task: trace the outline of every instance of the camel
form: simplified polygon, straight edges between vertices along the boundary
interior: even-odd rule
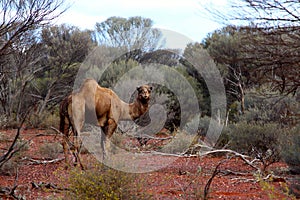
[[[66,164],[68,164],[68,147],[71,143],[69,139],[73,133],[74,141],[73,143],[74,149],[73,153],[75,157],[75,162],[83,168],[80,158],[78,137],[83,127],[85,121],[86,113],[88,113],[96,120],[96,124],[101,127],[105,135],[104,152],[108,151],[109,147],[109,141],[117,127],[118,122],[121,120],[135,120],[148,111],[152,88],[150,85],[143,85],[137,88],[138,94],[134,102],[129,104],[121,100],[117,95],[117,94],[110,89],[99,86],[95,80],[91,79],[86,79],[77,93],[73,93],[68,96],[61,102],[60,109],[60,131],[64,134],[63,146]],[[69,131],[71,127],[72,132]]]

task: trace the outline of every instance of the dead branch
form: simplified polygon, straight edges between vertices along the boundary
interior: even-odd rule
[[[235,151],[228,149],[218,149],[216,150],[212,150],[202,153],[203,152],[198,153],[201,155],[199,156],[205,156],[218,153],[231,154],[235,157],[241,158],[246,164],[260,172],[261,172],[261,170],[257,165],[256,167],[255,162],[259,161],[261,160],[257,159],[256,158],[251,160],[251,157],[246,155],[241,154]]]
[[[59,162],[65,159],[63,158],[58,158],[51,160],[38,160],[26,157],[24,157],[23,160],[26,160],[31,161],[27,164],[32,165],[47,164],[51,164]]]
[[[21,145],[20,146],[16,148],[17,142],[21,133],[21,129],[26,119],[28,114],[29,114],[30,110],[28,110],[25,115],[25,116],[22,121],[20,125],[17,130],[17,133],[12,143],[6,153],[0,157],[0,168],[18,152],[23,148],[25,144]]]
[[[243,176],[252,175],[252,173],[246,172],[240,172],[229,170],[223,170],[219,172],[221,173],[225,176],[230,175]]]
[[[24,200],[25,198],[21,195],[16,195],[15,192],[18,186],[17,184],[18,180],[18,174],[19,176],[18,169],[16,169],[16,173],[14,182],[14,186],[10,188],[11,187],[0,187],[0,197],[2,197],[6,199],[11,199],[11,198],[19,200]]]
[[[215,167],[214,171],[209,179],[206,184],[204,190],[204,200],[207,200],[208,199],[208,195],[210,187],[214,177],[218,175],[220,172],[219,168],[221,165],[222,164],[227,161],[227,159],[225,160],[220,161],[216,167]]]
[[[48,189],[52,189],[60,191],[62,191],[71,190],[67,188],[62,188],[57,186],[56,184],[50,183],[41,182],[37,183],[35,182],[31,182],[32,188],[37,189],[44,189],[44,188]]]
[[[63,133],[56,128],[52,126],[51,125],[50,129],[54,130],[56,133],[60,135],[65,135]]]
[[[166,137],[164,138],[155,137],[145,134],[143,134],[139,136],[133,136],[136,138],[140,138],[140,137],[148,139],[159,140],[167,140],[172,139],[175,137],[173,136]]]
[[[4,198],[2,199],[12,199],[23,200],[25,199],[21,196],[17,196],[15,193],[15,191],[16,187],[11,188],[7,187],[0,187],[0,197],[3,197],[0,199]]]
[[[0,157],[0,168],[10,159],[11,159],[13,155],[17,153],[20,149],[20,147],[16,149],[15,148],[17,141],[20,135],[20,128],[21,130],[20,126],[17,131],[17,133],[12,143],[6,153]]]
[[[153,155],[169,156],[180,157],[190,157],[184,154],[177,154],[167,153],[155,151],[150,151],[148,152],[143,152],[145,153],[149,153]]]

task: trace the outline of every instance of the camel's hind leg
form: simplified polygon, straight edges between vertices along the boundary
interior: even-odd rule
[[[82,160],[80,154],[81,144],[82,144],[80,139],[77,137],[79,136],[75,137],[74,138],[74,146],[73,155],[75,159],[75,161],[74,165],[76,166],[80,166],[82,170],[83,168],[84,170],[84,164],[83,166]]]
[[[69,101],[69,96],[62,101],[62,102],[60,106],[60,125],[59,129],[61,133],[63,136],[62,144],[65,158],[65,164],[66,164],[65,168],[68,168],[69,163],[68,154],[69,150],[68,145],[70,134],[70,126],[71,126],[68,113],[68,107],[70,102]]]
[[[65,168],[67,169],[69,165],[69,160],[68,155],[69,149],[67,141],[68,139],[66,135],[62,136],[64,137],[62,143],[64,153],[65,159],[65,166],[66,164]]]
[[[73,154],[75,158],[75,165],[80,166],[83,170],[84,168],[80,154],[81,141],[80,140],[80,133],[82,129],[84,124],[85,108],[85,102],[81,99],[76,96],[73,96],[72,100],[72,104],[73,104],[70,109],[72,114],[71,118],[72,128],[73,126],[74,140],[74,149]]]

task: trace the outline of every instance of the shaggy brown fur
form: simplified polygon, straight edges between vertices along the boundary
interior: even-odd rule
[[[144,85],[137,88],[138,94],[136,100],[132,103],[128,104],[123,101],[110,89],[99,86],[95,80],[91,79],[87,79],[81,87],[78,93],[74,93],[65,98],[62,102],[60,108],[60,130],[65,136],[63,143],[66,163],[68,163],[67,155],[68,151],[67,143],[69,143],[70,134],[69,131],[71,126],[74,134],[74,144],[75,150],[73,153],[76,159],[80,164],[83,167],[80,161],[79,152],[79,143],[77,139],[84,124],[86,112],[91,113],[96,119],[98,124],[102,129],[105,135],[105,149],[108,150],[109,146],[109,142],[108,140],[113,134],[117,127],[118,120],[134,120],[138,118],[148,110],[152,87]]]

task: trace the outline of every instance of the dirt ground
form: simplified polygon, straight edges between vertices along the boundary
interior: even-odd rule
[[[62,152],[58,154],[53,163],[47,163],[45,164],[37,162],[48,159],[42,156],[40,148],[43,144],[50,143],[60,143],[62,138],[53,131],[32,129],[22,130],[20,138],[26,141],[31,140],[28,144],[25,151],[18,155],[17,173],[13,170],[15,166],[7,165],[0,175],[0,194],[2,199],[13,199],[8,195],[4,195],[15,186],[13,193],[17,196],[22,196],[28,199],[55,199],[64,197],[64,189],[67,188],[67,181],[64,188],[61,187],[67,179],[70,170],[63,169],[65,165],[63,160],[64,156]],[[222,163],[218,169],[218,173],[212,180],[209,190],[208,199],[293,199],[292,195],[288,195],[288,188],[296,177],[288,173],[288,168],[285,163],[280,162],[272,165],[268,168],[269,174],[275,174],[264,181],[256,175],[255,171],[241,160],[236,158]],[[143,192],[148,194],[153,199],[202,199],[204,190],[215,169],[219,162],[224,161],[226,157],[178,157],[174,162],[167,166],[156,171],[141,174],[137,175],[143,177],[144,183],[142,188]],[[0,146],[2,155],[16,134],[16,130],[0,130],[1,141]],[[87,159],[90,154],[85,154],[83,160]],[[161,161],[158,156],[155,162]],[[41,134],[39,137],[35,136]]]

